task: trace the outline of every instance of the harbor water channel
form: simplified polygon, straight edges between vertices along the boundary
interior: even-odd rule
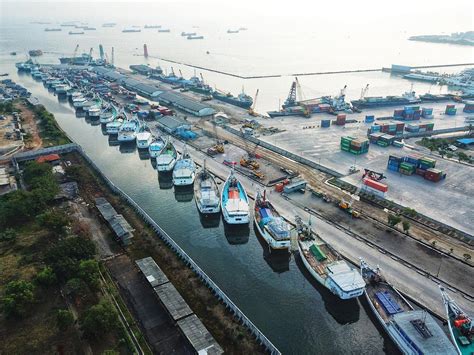
[[[394,345],[383,335],[364,300],[342,301],[314,281],[301,263],[298,254],[287,257],[269,255],[261,237],[257,236],[252,223],[246,228],[226,228],[221,218],[210,220],[201,218],[194,203],[192,190],[174,190],[170,177],[159,176],[148,158],[141,156],[134,145],[118,145],[102,132],[100,125],[93,125],[83,117],[78,117],[67,101],[61,102],[44,88],[41,82],[34,81],[29,75],[18,75],[11,62],[9,68],[2,64],[2,70],[10,71],[10,78],[29,89],[55,116],[60,125],[75,142],[81,145],[87,154],[108,177],[139,204],[200,266],[284,354],[336,354],[343,353],[366,354],[397,353]]]

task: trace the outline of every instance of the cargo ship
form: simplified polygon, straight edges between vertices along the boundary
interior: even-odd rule
[[[299,215],[296,220],[297,224],[298,240],[298,248],[301,259],[304,265],[311,275],[322,285],[328,289],[335,295],[344,300],[358,297],[362,295],[365,287],[365,283],[357,270],[352,267],[344,260],[340,256],[330,245],[326,243],[316,234],[312,230],[309,224],[303,223]]]
[[[189,40],[195,40],[204,39],[204,36],[200,35],[188,35],[187,38]]]
[[[268,245],[271,251],[284,251],[289,252],[291,244],[290,237],[290,225],[283,219],[275,208],[266,197],[265,190],[263,195],[258,191],[255,201],[254,214],[254,221],[260,234]]]
[[[72,35],[82,35],[86,32],[80,31],[69,31],[69,33],[67,34]]]
[[[195,32],[183,32],[182,31],[181,36],[185,37],[197,35],[197,33]]]
[[[42,50],[38,49],[34,50],[29,50],[28,54],[30,55],[28,56],[34,57],[43,55],[43,54]]]
[[[302,91],[297,77],[291,84],[289,93],[284,103],[279,111],[270,111],[266,113],[271,117],[294,116],[301,116],[308,117],[313,113],[333,113],[342,111],[351,113],[353,112],[353,108],[351,104],[345,101],[345,94],[347,86],[344,87],[337,96],[326,96],[305,100],[297,100],[297,93]]]
[[[170,31],[170,29],[159,29],[158,32],[161,33],[169,33]]]
[[[101,26],[104,27],[115,27],[116,25],[116,23],[105,23]]]
[[[199,78],[195,75],[196,76],[191,77],[183,86],[191,91],[206,95],[212,95],[212,89],[209,85],[205,84],[203,80]]]
[[[184,80],[182,77],[178,77],[174,72],[173,68],[171,68],[171,72],[167,75],[160,74],[156,75],[153,75],[152,78],[156,78],[158,80],[168,84],[174,85],[179,84]]]
[[[188,186],[194,184],[195,176],[196,166],[193,160],[187,150],[186,145],[181,156],[177,161],[173,169],[173,184],[176,186]]]
[[[194,191],[196,204],[199,211],[203,215],[219,213],[220,211],[220,205],[219,190],[216,182],[213,175],[206,169],[206,162],[204,159],[203,169],[197,174],[194,186]]]
[[[420,95],[420,98],[421,102],[437,102],[448,101],[452,99],[452,95],[446,94],[441,94],[435,95],[437,94],[425,93],[427,94]]]
[[[83,65],[87,65],[92,61],[92,57],[88,54],[87,53],[83,53],[82,55],[75,57],[63,57],[59,58],[61,64]]]
[[[421,102],[420,98],[416,94],[414,91],[409,91],[400,96],[373,97],[364,97],[358,100],[351,101],[353,106],[359,109],[390,106],[399,106],[415,104]]]
[[[253,99],[242,90],[242,92],[236,97],[229,93],[226,94],[218,91],[213,91],[212,95],[215,99],[240,107],[247,109],[251,107],[253,103]]]
[[[463,311],[448,295],[443,287],[440,287],[440,289],[445,307],[448,324],[451,338],[455,345],[459,355],[469,355],[474,354],[474,324],[472,318]]]
[[[45,30],[43,31],[48,32],[58,32],[63,30],[60,28],[45,28]]]
[[[177,158],[178,158],[178,154],[172,142],[168,139],[165,146],[159,154],[156,159],[156,165],[157,171],[162,172],[171,172],[175,166]]]
[[[384,279],[378,268],[374,270],[367,263],[362,260],[360,265],[361,269],[361,274],[366,284],[365,295],[371,309],[381,325],[395,344],[403,354],[440,354],[446,355],[450,354],[455,355],[456,351],[453,345],[439,325],[426,310],[415,310],[402,294]]]
[[[162,27],[161,25],[145,25],[144,28],[147,29],[158,29]]]
[[[141,29],[133,28],[131,29],[124,29],[123,28],[122,33],[134,33],[141,32]]]
[[[243,186],[235,176],[233,168],[223,187],[221,195],[221,204],[224,220],[229,224],[235,225],[248,224],[249,222],[249,203],[247,194]]]

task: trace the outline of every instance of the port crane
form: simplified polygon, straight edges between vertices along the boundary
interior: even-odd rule
[[[76,57],[79,49],[79,44],[77,44],[73,52],[73,57],[72,55],[73,62]]]
[[[367,94],[369,89],[369,84],[367,84],[361,91],[360,101],[361,99],[362,101]]]
[[[254,116],[258,116],[258,115],[255,110],[257,100],[259,91],[259,89],[257,89],[255,94],[252,106],[250,107],[248,111],[249,115]]]
[[[337,110],[343,110],[347,108],[347,105],[345,101],[345,95],[347,87],[347,85],[345,85],[340,91],[339,95],[334,98],[332,104],[333,107]]]

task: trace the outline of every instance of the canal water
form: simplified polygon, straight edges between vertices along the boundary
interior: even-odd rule
[[[37,82],[27,75],[19,76],[13,69],[13,63],[1,63],[0,70],[12,73],[11,78],[29,89],[55,116],[60,125],[74,141],[81,145],[86,152],[106,175],[137,202],[202,268],[231,298],[284,354],[334,354],[343,353],[368,354],[391,353],[395,351],[392,344],[385,339],[374,324],[375,320],[360,300],[341,301],[311,279],[297,256],[289,258],[270,257],[263,242],[256,234],[252,225],[247,229],[225,229],[222,220],[202,221],[196,208],[192,191],[174,190],[170,178],[158,176],[149,159],[143,159],[134,147],[117,145],[102,133],[100,125],[94,126],[87,122],[85,118],[77,117],[72,107],[66,102],[61,102],[44,88],[41,82]]]

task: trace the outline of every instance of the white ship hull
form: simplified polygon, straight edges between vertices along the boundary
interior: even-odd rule
[[[106,124],[111,122],[114,121],[114,116],[112,115],[107,116],[105,115],[100,115],[100,123],[102,124]]]
[[[319,283],[325,287],[334,294],[343,300],[348,299],[355,298],[361,296],[364,292],[364,287],[358,290],[354,290],[349,293],[344,292],[328,277],[324,279],[314,270],[308,262],[304,254],[299,242],[298,243],[298,247],[301,259],[302,259],[303,263],[308,271]]]
[[[161,150],[150,150],[149,148],[149,152],[150,158],[156,159],[160,154],[161,152]]]
[[[195,174],[194,172],[190,175],[192,176],[180,177],[174,177],[173,175],[173,184],[176,186],[188,186],[194,184]]]
[[[162,172],[171,172],[173,169],[176,163],[176,159],[172,159],[170,162],[164,163],[161,162],[157,160],[157,171]]]
[[[73,107],[77,108],[81,108],[85,106],[86,105],[86,101],[73,101]]]
[[[200,213],[205,214],[215,214],[220,212],[220,205],[211,207],[202,205],[199,201],[196,200],[196,204],[198,209]]]
[[[128,132],[126,133],[119,133],[117,138],[119,142],[130,142],[135,141],[136,137],[136,135],[137,134]]]
[[[239,225],[244,224],[248,224],[250,220],[249,218],[249,214],[240,214],[236,215],[234,214],[230,215],[225,207],[226,206],[222,206],[222,210],[224,219],[226,223],[231,224]]]
[[[151,142],[152,142],[152,138],[150,136],[150,139],[146,140],[137,140],[137,147],[140,149],[148,149]]]
[[[285,250],[289,252],[291,244],[290,240],[280,241],[276,241],[266,230],[262,230],[256,219],[254,217],[254,221],[257,228],[260,234],[264,239],[270,248],[274,250],[284,251]]]

